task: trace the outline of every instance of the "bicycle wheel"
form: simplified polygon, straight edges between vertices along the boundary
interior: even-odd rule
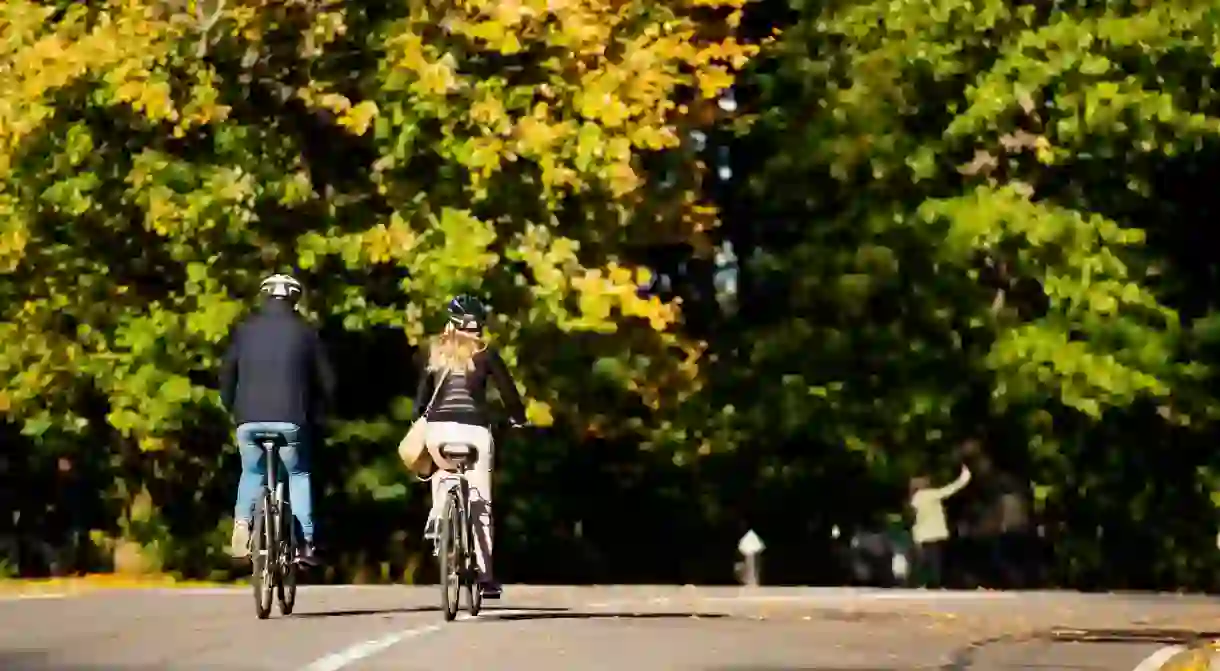
[[[471,616],[477,616],[481,610],[482,600],[482,595],[476,581],[468,581],[465,589],[467,594],[467,610]]]
[[[254,517],[251,546],[252,574],[251,582],[255,600],[256,612],[258,619],[268,619],[271,610],[275,571],[274,560],[275,551],[272,532],[273,526],[270,522],[269,492],[265,489],[257,504]]]
[[[280,614],[287,616],[291,614],[295,604],[298,566],[296,559],[297,537],[295,523],[290,504],[286,500],[280,507],[279,553],[280,579],[277,584],[277,600]]]
[[[467,611],[472,617],[478,615],[481,609],[482,601],[482,595],[477,583],[478,569],[476,551],[477,541],[474,535],[473,520],[469,515],[463,515],[463,537],[467,540],[463,543],[465,551],[462,558],[463,569],[462,573],[467,599]]]
[[[438,572],[442,595],[442,608],[446,622],[455,619],[459,608],[459,604],[463,566],[463,541],[461,530],[462,519],[456,495],[449,493],[439,524]]]

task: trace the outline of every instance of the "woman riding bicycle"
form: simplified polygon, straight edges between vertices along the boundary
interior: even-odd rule
[[[417,420],[426,411],[425,445],[434,455],[442,444],[467,444],[477,449],[477,459],[469,468],[467,476],[470,487],[470,506],[480,573],[478,578],[479,588],[484,598],[497,599],[503,590],[492,574],[492,482],[493,444],[485,396],[488,377],[493,378],[514,426],[525,424],[523,404],[508,369],[497,352],[486,344],[482,337],[485,309],[477,299],[461,294],[448,304],[449,320],[442,332],[431,342],[417,392]],[[432,476],[432,504],[424,536],[435,541],[437,524],[447,491],[453,480],[444,478],[441,472]],[[423,406],[418,400],[431,398],[436,393],[430,407]]]

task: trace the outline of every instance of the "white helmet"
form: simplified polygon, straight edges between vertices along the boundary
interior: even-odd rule
[[[303,292],[302,284],[292,277],[284,274],[275,274],[263,280],[260,285],[259,292],[278,299],[287,300],[294,303],[299,299]]]

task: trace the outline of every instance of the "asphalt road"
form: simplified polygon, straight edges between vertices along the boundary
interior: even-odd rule
[[[75,671],[134,669],[226,669],[238,671],[353,671],[431,669],[630,671],[893,671],[913,669],[1008,670],[1021,669],[1132,670],[1170,643],[1207,634],[1200,627],[1220,627],[1220,606],[1203,597],[825,589],[806,588],[562,587],[508,586],[504,599],[476,617],[445,624],[437,610],[438,590],[434,587],[317,587],[302,587],[294,616],[257,621],[248,589],[102,591],[35,598],[0,597],[0,669]]]

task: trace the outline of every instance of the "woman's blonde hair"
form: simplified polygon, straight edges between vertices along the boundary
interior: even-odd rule
[[[437,372],[464,373],[474,370],[474,356],[486,349],[486,345],[480,335],[461,331],[448,324],[445,329],[433,339],[430,346],[428,366],[429,370]]]

